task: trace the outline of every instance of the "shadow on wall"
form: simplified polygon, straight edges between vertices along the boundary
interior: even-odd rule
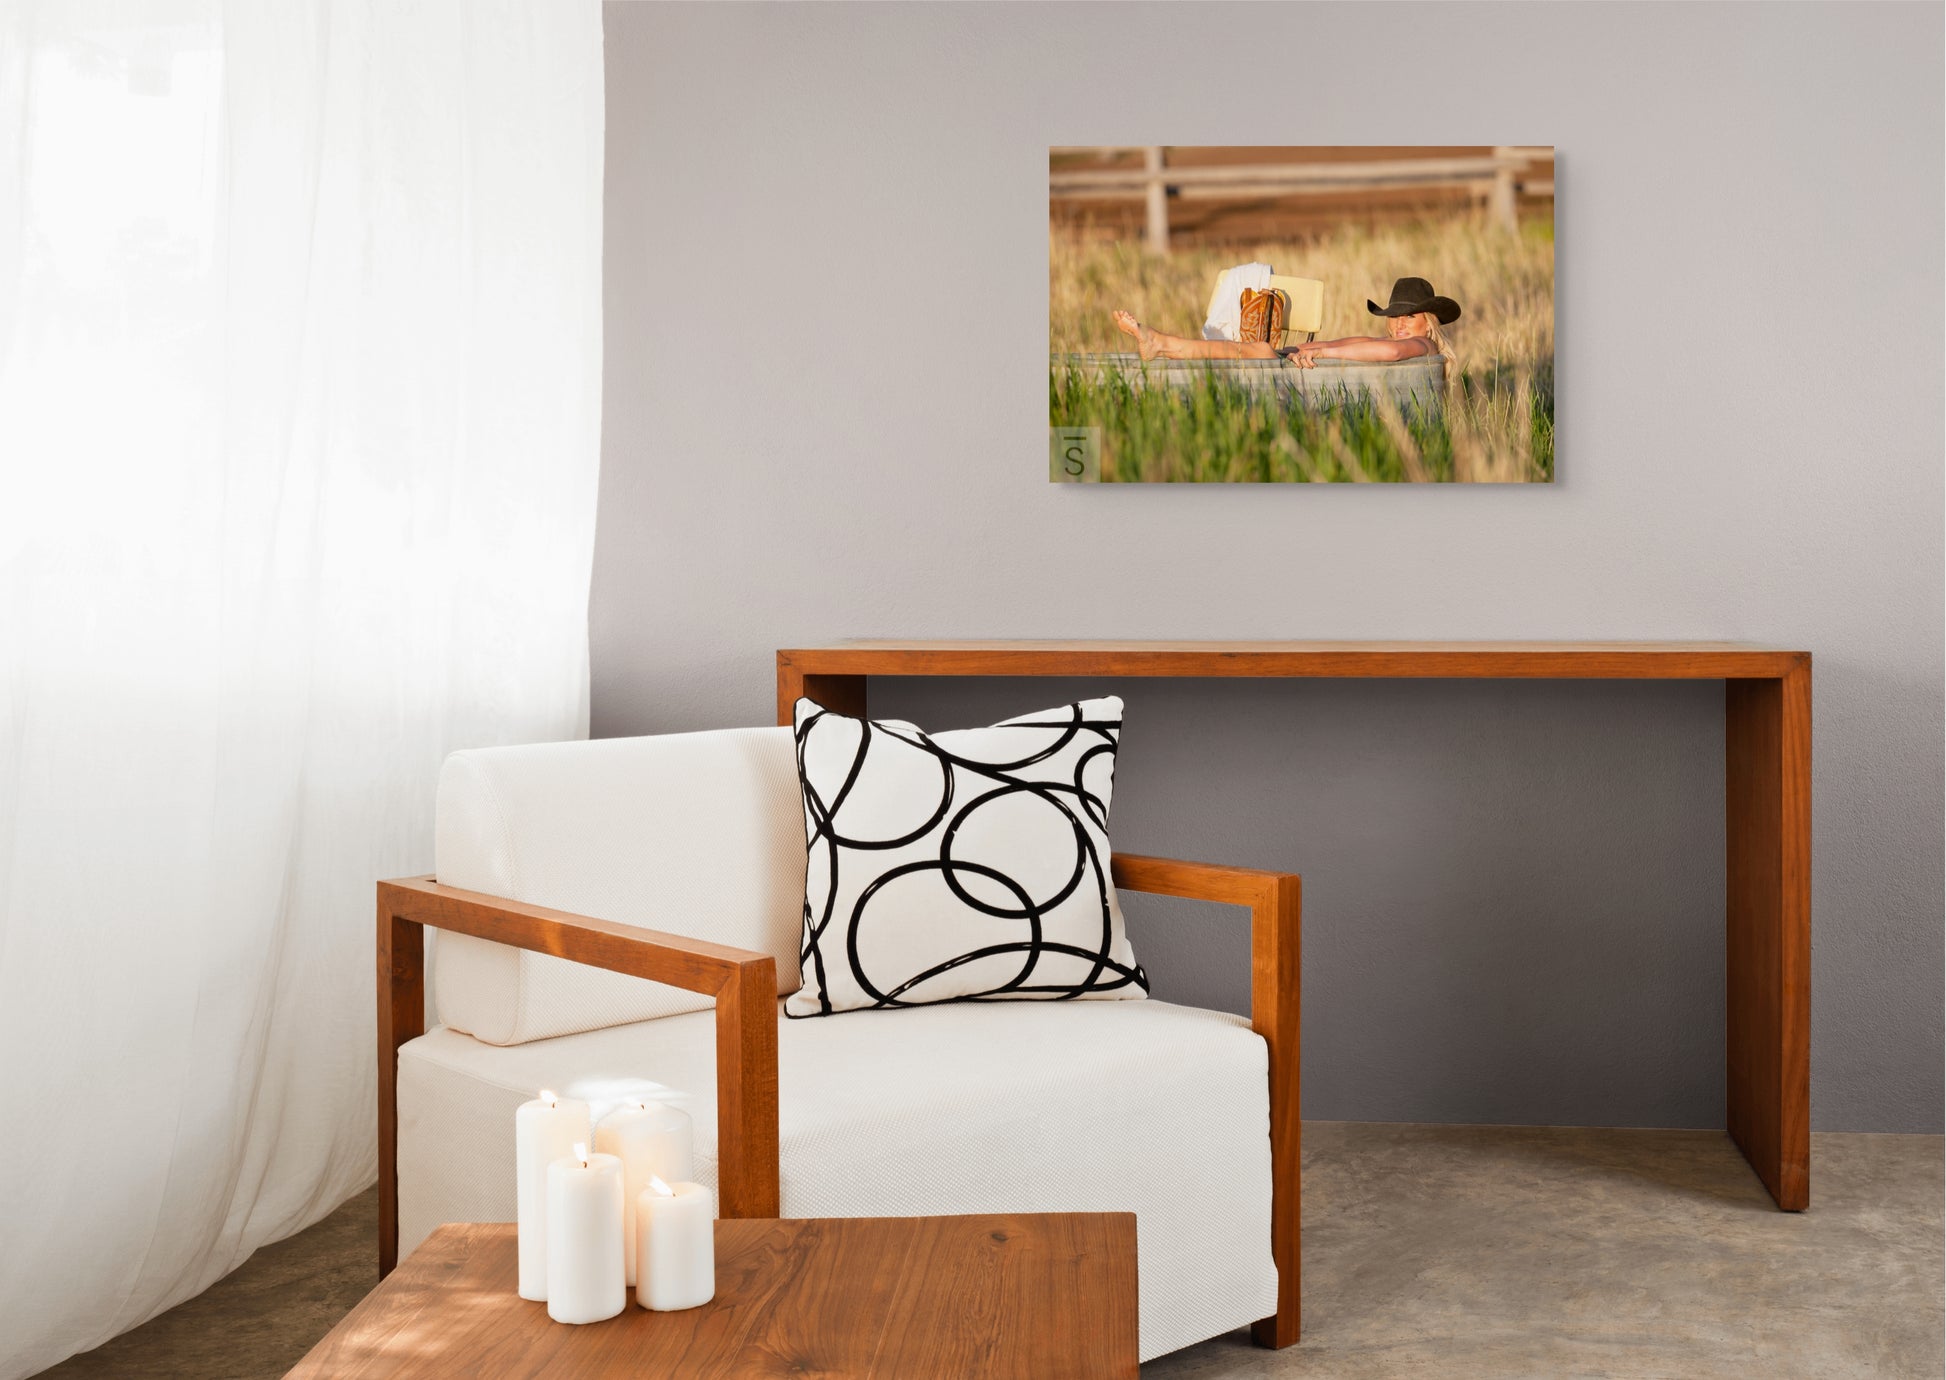
[[[1110,836],[1124,850],[1297,871],[1305,878],[1304,1116],[1322,1120],[1721,1127],[1724,1102],[1722,686],[1718,683],[1375,681],[1370,682],[887,680],[873,686],[871,713],[944,729],[979,723],[1088,695],[1119,693],[1127,705]],[[1249,997],[1248,918],[1230,909],[1144,896],[1125,896],[1131,939],[1160,999],[1247,1013]]]

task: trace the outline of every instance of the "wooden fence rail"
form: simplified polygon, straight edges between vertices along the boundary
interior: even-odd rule
[[[1267,164],[1168,168],[1162,146],[1141,147],[1142,167],[1065,169],[1050,172],[1050,196],[1074,200],[1144,200],[1146,207],[1146,244],[1151,253],[1166,254],[1169,244],[1168,200],[1172,194],[1185,199],[1232,199],[1254,196],[1422,188],[1456,188],[1474,191],[1483,199],[1492,221],[1512,233],[1517,227],[1517,193],[1553,196],[1552,179],[1525,179],[1522,175],[1534,162],[1552,160],[1553,148],[1530,146],[1496,146],[1490,156],[1386,159],[1357,162]],[[1052,152],[1109,156],[1132,150],[1111,148],[1056,149]]]

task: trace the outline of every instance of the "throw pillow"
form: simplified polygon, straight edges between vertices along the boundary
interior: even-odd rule
[[[801,987],[785,1004],[790,1017],[967,1000],[1140,998],[1149,985],[1131,952],[1111,875],[1107,827],[1123,704],[1110,696],[1031,714],[983,728],[928,734],[908,722],[849,718],[801,698],[795,706],[796,749],[808,844]]]

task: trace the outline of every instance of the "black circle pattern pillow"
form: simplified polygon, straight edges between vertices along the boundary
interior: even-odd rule
[[[1027,715],[987,727],[928,735],[909,723],[849,718],[801,698],[795,705],[796,754],[809,843],[800,988],[785,1003],[790,1017],[967,1000],[1140,998],[1149,990],[1146,976],[1134,960],[1111,877],[1107,827],[1123,702],[1110,696]]]

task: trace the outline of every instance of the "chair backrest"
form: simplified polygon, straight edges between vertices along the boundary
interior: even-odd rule
[[[797,988],[806,845],[791,729],[778,727],[484,749],[455,753],[444,763],[438,792],[435,845],[437,879],[449,885],[622,923],[770,953],[776,959],[781,994]],[[440,1021],[492,1044],[513,1044],[706,1008],[709,997],[457,934],[439,935],[431,967]]]
[[[1323,281],[1271,273],[1267,287],[1284,295],[1288,308],[1284,339],[1273,342],[1280,347],[1297,337],[1309,339],[1323,326]],[[1227,270],[1218,272],[1206,316],[1206,320],[1217,321],[1233,316],[1237,308],[1236,301],[1226,301],[1225,284]]]
[[[1286,328],[1289,333],[1303,332],[1309,338],[1322,328],[1324,283],[1318,280],[1272,274],[1270,281],[1271,290],[1282,292],[1287,298],[1289,306]]]

